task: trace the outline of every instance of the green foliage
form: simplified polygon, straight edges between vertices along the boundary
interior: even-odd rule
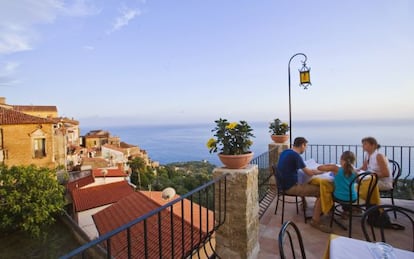
[[[140,171],[144,169],[145,169],[145,161],[141,158],[137,157],[133,159],[127,162],[127,163],[130,167],[133,173],[134,172]]]
[[[3,231],[18,230],[22,230],[34,236],[39,236],[41,232],[41,227],[50,224],[54,222],[54,215],[61,212],[65,204],[64,191],[64,187],[58,184],[55,172],[47,168],[38,168],[34,165],[28,166],[15,166],[8,168],[2,165],[0,167],[0,229]]]
[[[250,127],[246,121],[234,122],[230,123],[225,119],[220,119],[215,121],[216,127],[212,130],[215,138],[210,138],[207,143],[207,147],[210,153],[217,152],[221,154],[228,155],[236,155],[245,154],[250,152],[249,148],[254,143],[249,139],[254,136],[252,133],[253,129]]]
[[[289,131],[289,127],[288,123],[284,122],[283,122],[278,118],[274,120],[269,124],[269,132],[275,135],[284,135]]]

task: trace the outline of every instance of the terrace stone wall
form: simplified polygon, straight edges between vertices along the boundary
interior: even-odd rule
[[[259,217],[258,188],[258,169],[257,165],[249,165],[246,169],[239,169],[215,168],[213,174],[215,178],[225,174],[229,174],[227,177],[227,206],[224,224],[217,229],[216,236],[216,252],[221,258],[242,259],[250,259],[257,258],[260,249],[259,242]],[[216,188],[217,193],[219,188]],[[215,196],[218,197],[218,192]]]
[[[285,150],[289,148],[289,144],[270,143],[268,146],[269,156],[269,170],[271,170],[270,174],[271,173],[273,173],[272,170],[272,166],[277,164],[279,159],[280,154]],[[273,177],[272,176],[269,180],[269,184],[276,184],[275,182],[275,178]]]

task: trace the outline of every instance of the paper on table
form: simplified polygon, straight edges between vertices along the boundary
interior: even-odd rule
[[[308,183],[313,177],[326,179],[330,181],[333,181],[334,176],[332,172],[325,172],[325,173],[313,176],[309,176],[305,173],[304,173],[302,169],[299,169],[298,172],[298,183],[301,184]],[[321,164],[318,164],[314,159],[311,159],[304,161],[306,166],[307,167],[311,169],[317,169],[317,167]]]

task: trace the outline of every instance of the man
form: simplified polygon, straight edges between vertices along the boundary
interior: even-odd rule
[[[301,156],[306,150],[308,141],[302,137],[297,137],[294,141],[293,148],[285,150],[281,153],[277,166],[277,170],[281,179],[282,177],[283,186],[279,186],[285,191],[286,194],[301,196],[299,197],[309,196],[317,198],[315,202],[312,219],[310,224],[314,227],[324,232],[331,233],[331,228],[325,225],[320,222],[321,206],[319,197],[320,195],[319,186],[313,185],[306,183],[302,184],[298,183],[298,170],[301,169],[306,175],[311,176],[324,173],[318,170],[307,168]]]

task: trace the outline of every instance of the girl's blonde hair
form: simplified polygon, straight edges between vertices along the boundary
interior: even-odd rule
[[[344,172],[345,176],[349,177],[353,173],[354,169],[353,164],[354,166],[355,160],[355,156],[353,152],[349,151],[344,151],[346,152],[343,152],[340,159],[344,161]]]

